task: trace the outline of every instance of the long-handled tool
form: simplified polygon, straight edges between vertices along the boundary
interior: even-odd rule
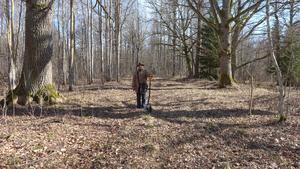
[[[152,79],[150,76],[149,81],[149,89],[148,87],[149,92],[148,97],[147,104],[145,108],[148,113],[151,113],[152,111],[152,107],[150,103],[151,93],[151,79]]]

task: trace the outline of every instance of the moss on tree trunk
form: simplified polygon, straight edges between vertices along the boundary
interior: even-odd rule
[[[234,84],[234,80],[233,80],[232,76],[231,61],[230,54],[226,52],[227,53],[221,53],[220,62],[220,68],[219,81],[219,85],[222,89],[223,88],[227,86],[232,86]]]
[[[233,77],[231,77],[226,73],[221,73],[220,76],[219,83],[219,87],[223,88],[227,86],[232,86],[234,82],[235,81],[231,78]]]
[[[60,103],[63,99],[64,97],[58,92],[57,91],[54,85],[50,84],[49,84],[42,87],[34,93],[30,93],[27,95],[22,94],[18,92],[18,89],[12,90],[14,91],[9,91],[5,99],[0,100],[0,104],[3,108],[4,104],[4,103],[8,106],[10,106],[14,104],[26,105],[32,102],[36,102],[38,104],[42,104],[40,105],[47,104],[51,105],[53,104]]]
[[[51,104],[55,103],[60,97],[53,84],[52,79],[52,64],[51,60],[53,55],[52,28],[51,6],[53,1],[49,0],[27,0],[26,3],[25,32],[25,48],[23,66],[21,76],[19,83],[16,88],[12,92],[11,91],[6,98],[6,103],[10,103],[17,100],[17,103],[21,105],[25,105],[33,101],[40,103],[47,102]],[[43,10],[37,9],[37,6],[41,7],[41,4],[43,4]],[[2,102],[3,106],[5,104],[3,100]]]

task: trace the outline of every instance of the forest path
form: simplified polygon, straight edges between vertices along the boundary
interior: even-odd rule
[[[152,114],[145,114],[144,110],[135,109],[135,94],[130,87],[130,80],[126,79],[119,83],[113,82],[107,83],[103,86],[93,85],[79,88],[74,92],[62,92],[67,99],[62,104],[40,108],[35,106],[35,116],[29,116],[24,108],[17,108],[17,116],[2,117],[0,121],[0,169],[15,166],[19,168],[28,168],[32,166],[39,168],[189,168],[223,168],[229,165],[233,168],[294,168],[300,168],[300,135],[299,92],[294,91],[291,97],[293,102],[290,107],[293,111],[289,115],[288,123],[280,124],[275,123],[276,92],[262,88],[255,88],[255,110],[252,116],[248,115],[249,86],[243,85],[229,89],[217,89],[216,82],[192,80],[187,81],[163,79],[158,79],[153,82],[152,105],[154,110]]]

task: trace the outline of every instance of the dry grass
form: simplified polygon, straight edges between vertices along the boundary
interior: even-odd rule
[[[63,93],[67,100],[61,105],[41,107],[35,106],[34,114],[29,115],[27,108],[18,107],[16,116],[2,117],[0,121],[0,168],[227,168],[300,168],[300,104],[300,91],[292,91],[290,109],[287,122],[280,124],[276,123],[276,117],[274,112],[276,107],[276,92],[263,88],[255,88],[254,99],[255,109],[252,116],[248,116],[248,108],[249,90],[248,86],[242,85],[229,89],[217,89],[215,82],[203,81],[195,81],[164,80],[160,79],[154,82],[152,104],[154,110],[152,114],[147,114],[142,110],[135,109],[134,93],[129,89],[129,81],[125,80],[121,84],[109,83],[104,86],[97,86],[79,87],[77,92]]]

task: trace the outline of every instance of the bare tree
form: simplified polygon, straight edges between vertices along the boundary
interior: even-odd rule
[[[245,1],[238,9],[238,13],[234,16],[232,16],[232,12],[235,7],[233,1],[227,0],[222,0],[222,3],[217,1],[211,0],[209,1],[210,9],[213,17],[212,21],[208,20],[206,16],[201,12],[203,11],[198,10],[196,6],[199,2],[195,0],[188,0],[189,5],[193,10],[203,21],[214,29],[218,34],[220,46],[219,53],[220,64],[220,68],[219,83],[220,87],[224,87],[229,86],[233,84],[232,65],[232,49],[231,32],[234,28],[242,23],[236,22],[239,18],[244,17],[248,20],[257,12],[261,4],[262,0],[254,2]]]
[[[91,84],[93,83],[94,73],[94,63],[93,46],[93,14],[92,1],[88,0],[87,0],[87,4],[88,22],[87,27],[88,25],[87,33],[89,37],[88,40],[88,47],[87,51],[88,55],[88,62],[89,60],[88,67],[89,72],[88,75],[88,83]]]
[[[15,89],[16,69],[16,61],[14,37],[14,0],[6,0],[6,8],[7,26],[7,32],[8,56],[9,70],[8,74],[9,80],[9,87],[10,91],[13,91],[14,87]]]
[[[271,34],[270,17],[270,1],[268,0],[266,2],[266,8],[267,26],[267,30],[269,45],[269,51],[271,55],[272,59],[276,69],[277,76],[277,80],[279,84],[279,89],[278,87],[279,93],[278,113],[279,113],[281,118],[279,119],[283,120],[285,119],[284,112],[284,101],[285,97],[284,88],[283,79],[280,67],[279,67],[276,56],[274,51],[275,51]]]
[[[67,72],[66,74],[65,64],[66,65],[65,61],[66,55],[66,44],[65,37],[66,39],[65,34],[65,0],[61,0],[61,4],[62,8],[61,6],[62,12],[61,16],[62,28],[62,39],[61,52],[62,50],[61,56],[62,54],[61,60],[61,64],[62,76],[61,74],[62,82],[60,82],[64,85],[66,85],[66,78],[67,80],[66,76]]]
[[[73,7],[74,9],[74,1],[76,0],[71,0],[70,3],[70,41],[70,49],[69,66],[69,91],[73,91],[73,87],[75,79],[75,72],[74,68],[75,52],[75,13]]]
[[[53,53],[52,34],[51,25],[52,21],[51,14],[51,8],[53,4],[53,0],[39,0],[35,1],[29,0],[26,3],[26,15],[25,26],[26,30],[25,35],[25,52],[24,56],[23,67],[20,80],[18,85],[15,90],[18,97],[18,104],[24,105],[30,102],[30,97],[34,98],[36,93],[47,86],[52,85],[52,64],[51,60]],[[48,101],[51,101],[50,97],[48,97]],[[45,4],[41,5],[38,4]]]

